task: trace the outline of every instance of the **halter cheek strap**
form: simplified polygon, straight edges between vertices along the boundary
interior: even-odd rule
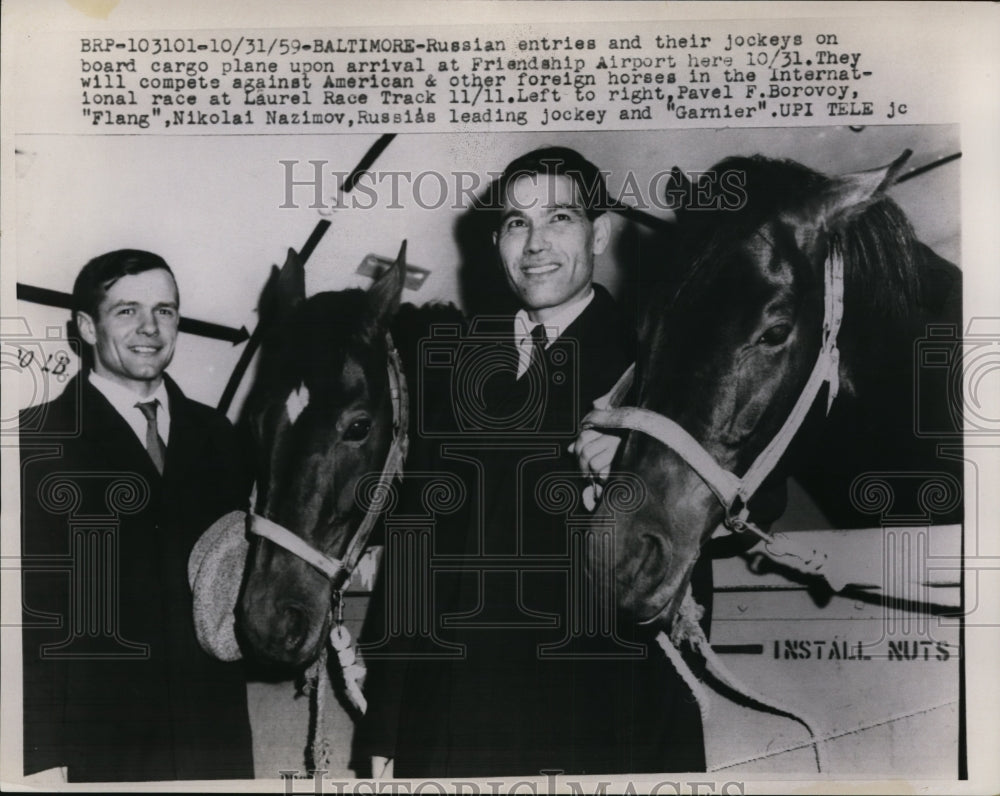
[[[824,321],[820,350],[811,374],[783,426],[743,476],[739,496],[745,504],[740,519],[746,520],[746,504],[775,467],[804,421],[807,414],[824,384],[828,385],[827,404],[828,414],[839,391],[839,352],[837,341],[843,315],[844,271],[843,261],[839,251],[833,249],[827,259],[824,269]]]

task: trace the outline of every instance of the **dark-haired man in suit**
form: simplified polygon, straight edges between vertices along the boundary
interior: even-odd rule
[[[495,324],[498,351],[482,361],[472,395],[452,394],[453,404],[471,403],[481,416],[499,421],[478,431],[461,422],[439,459],[415,467],[448,469],[463,479],[470,499],[453,514],[436,518],[434,554],[462,556],[464,571],[432,572],[433,636],[397,638],[379,649],[390,656],[370,662],[367,686],[369,708],[359,737],[376,775],[434,777],[539,776],[543,771],[591,775],[705,769],[700,717],[690,695],[644,629],[622,623],[612,632],[581,632],[575,621],[586,613],[581,590],[582,560],[565,567],[573,546],[565,512],[546,504],[542,487],[547,478],[574,478],[579,466],[571,450],[582,417],[636,357],[633,332],[604,288],[593,283],[594,260],[607,246],[611,232],[605,181],[595,166],[573,150],[555,147],[533,151],[511,162],[500,179],[494,241],[509,286],[521,307],[514,317]],[[387,576],[383,575],[368,616],[376,628],[384,619]],[[461,645],[460,656],[442,656],[442,645]],[[506,435],[501,418],[512,418]],[[381,627],[370,636],[388,638]]]
[[[179,295],[172,271],[160,256],[140,250],[117,250],[92,259],[80,272],[73,291],[73,318],[84,347],[84,369],[54,401],[21,413],[23,595],[24,599],[24,774],[64,768],[69,781],[135,781],[253,777],[245,681],[240,667],[216,661],[201,650],[195,637],[186,569],[189,553],[199,534],[219,516],[246,503],[247,488],[231,425],[212,409],[188,399],[164,372],[173,357],[179,322]]]

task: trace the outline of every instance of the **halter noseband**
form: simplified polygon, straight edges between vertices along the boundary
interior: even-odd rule
[[[674,421],[656,412],[643,408],[618,406],[633,384],[635,365],[631,365],[607,394],[594,401],[595,408],[582,421],[582,428],[628,429],[643,432],[672,449],[698,474],[715,495],[726,512],[725,524],[732,530],[742,531],[748,529],[764,534],[748,522],[748,503],[765,479],[774,469],[803,422],[809,410],[824,384],[828,385],[827,413],[839,389],[839,352],[837,340],[843,314],[844,272],[843,260],[838,250],[832,248],[824,266],[824,301],[825,309],[821,347],[811,374],[784,424],[741,478],[722,467],[698,441]]]
[[[251,512],[246,516],[249,533],[266,538],[302,559],[324,574],[333,584],[333,600],[338,601],[340,591],[346,583],[362,555],[381,508],[377,499],[368,508],[364,519],[353,536],[343,557],[339,559],[325,554],[288,529],[263,516]],[[388,489],[394,478],[401,477],[408,446],[408,424],[409,416],[407,384],[398,353],[395,348],[391,335],[386,333],[388,352],[387,370],[392,404],[394,436],[383,466],[376,489],[376,494]]]

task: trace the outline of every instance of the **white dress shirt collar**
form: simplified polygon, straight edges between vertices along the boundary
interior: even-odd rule
[[[582,313],[594,298],[594,291],[592,286],[586,295],[562,307],[558,313],[541,324],[546,329],[546,349],[558,339],[563,333]],[[517,376],[519,378],[526,372],[530,363],[532,346],[531,332],[538,324],[530,319],[526,310],[521,309],[514,315],[514,334],[519,356]]]
[[[135,405],[140,402],[145,403],[154,399],[159,401],[156,415],[158,432],[164,444],[168,444],[170,424],[169,401],[165,383],[162,382],[153,394],[145,398],[117,383],[91,370],[88,376],[89,383],[103,395],[134,432],[145,448],[146,442],[147,419]]]

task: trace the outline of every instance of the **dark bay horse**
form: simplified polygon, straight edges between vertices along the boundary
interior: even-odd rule
[[[699,196],[699,207],[679,209],[677,266],[650,299],[641,328],[635,383],[638,408],[674,422],[710,460],[734,479],[742,478],[783,428],[812,374],[830,322],[830,262],[842,263],[842,324],[839,318],[839,366],[830,367],[840,394],[827,410],[828,386],[819,389],[804,421],[770,481],[791,473],[798,477],[839,528],[880,524],[879,508],[912,519],[914,524],[961,521],[961,462],[937,455],[937,439],[923,439],[916,431],[928,412],[958,435],[961,426],[943,392],[921,391],[914,358],[932,323],[961,324],[961,273],[918,241],[902,211],[885,194],[909,153],[888,167],[831,179],[794,162],[755,157],[725,159],[708,172],[715,177],[681,195]],[[676,445],[632,429],[615,468],[642,477],[648,497],[637,511],[615,515],[614,563],[617,601],[639,621],[665,624],[678,608],[703,544],[740,506],[726,506]],[[864,494],[866,473],[895,492],[892,508]],[[907,493],[908,476],[937,478],[930,490],[919,484]],[[611,564],[594,559],[589,563],[595,572]]]
[[[376,499],[367,493],[394,450],[398,455],[398,399],[394,407],[392,329],[423,313],[409,304],[399,311],[405,277],[405,243],[396,262],[367,291],[356,289],[321,293],[305,299],[303,267],[293,255],[266,288],[261,303],[262,322],[266,313],[271,334],[263,343],[259,369],[246,404],[245,417],[251,428],[256,456],[256,502],[252,521],[285,529],[327,559],[342,559]],[[241,646],[260,662],[296,668],[315,660],[331,630],[331,599],[336,577],[269,538],[253,537],[236,617]],[[409,329],[399,331],[404,369],[413,372],[416,333]],[[457,309],[429,307],[435,317],[459,318]]]

